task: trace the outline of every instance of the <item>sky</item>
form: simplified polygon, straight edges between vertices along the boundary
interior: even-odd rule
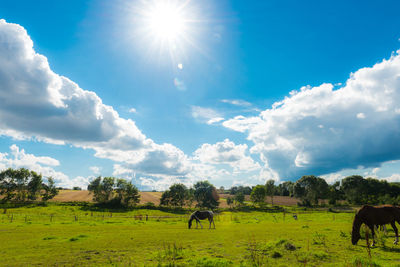
[[[86,186],[95,176],[114,176],[130,180],[142,190],[164,190],[174,183],[183,183],[189,186],[198,181],[208,180],[217,187],[264,184],[270,178],[277,182],[295,181],[304,175],[316,175],[324,178],[330,183],[354,174],[400,182],[400,22],[398,1],[315,1],[163,0],[85,0],[56,1],[2,0],[0,4],[0,169],[25,167],[54,178],[61,187]]]

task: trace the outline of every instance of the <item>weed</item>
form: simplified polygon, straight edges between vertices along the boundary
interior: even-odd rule
[[[193,265],[197,267],[221,267],[230,266],[232,265],[232,261],[226,260],[227,259],[215,258],[204,257],[200,259],[198,259],[192,263],[194,264]]]
[[[57,237],[51,236],[47,237],[44,237],[43,240],[48,240],[57,239]]]
[[[323,234],[321,234],[317,232],[315,232],[313,236],[313,244],[317,245],[321,245],[326,246],[326,236]]]
[[[376,263],[370,259],[360,258],[362,257],[356,257],[355,259],[354,257],[353,264],[351,264],[355,267],[379,267],[382,266]]]
[[[325,259],[329,258],[329,256],[326,252],[322,251],[317,251],[315,252],[314,253],[314,258],[315,258],[319,260],[327,260]]]
[[[280,252],[276,251],[274,251],[271,255],[272,258],[281,258],[282,256],[282,254]]]
[[[340,231],[340,237],[344,238],[348,238],[348,236],[344,231]]]
[[[259,248],[259,245],[255,240],[253,236],[248,242],[248,245],[247,250],[249,251],[249,255],[248,257],[250,260],[252,265],[255,266],[262,266],[264,261],[264,255],[263,251]]]

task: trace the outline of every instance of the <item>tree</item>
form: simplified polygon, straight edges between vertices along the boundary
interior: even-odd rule
[[[235,195],[234,199],[236,203],[237,206],[239,204],[240,206],[244,204],[245,198],[245,196],[243,192],[239,192]]]
[[[228,204],[231,209],[234,202],[234,199],[232,197],[228,196],[226,200],[227,204],[227,206]]]
[[[329,190],[328,189],[328,185],[324,179],[311,175],[309,176],[304,176],[295,183],[294,189],[294,193],[296,197],[302,199],[304,205],[310,205],[313,203],[317,206],[319,198],[327,198]]]
[[[45,201],[49,200],[53,198],[58,194],[58,190],[55,185],[55,183],[52,177],[48,177],[48,184],[43,184],[43,186],[44,192],[42,196],[42,200]]]
[[[29,200],[35,200],[39,197],[41,192],[40,192],[43,186],[42,175],[38,174],[35,172],[31,171],[30,178],[31,176],[30,180],[27,185],[28,197]]]
[[[24,168],[22,168],[15,170],[11,168],[5,170],[0,173],[0,193],[3,197],[2,201],[5,202],[11,201],[14,202],[20,202],[33,201],[42,196],[42,189],[45,190],[47,185],[43,184],[42,175]],[[54,187],[54,181],[53,184]]]
[[[207,181],[198,181],[194,186],[194,197],[198,204],[197,205],[197,206],[211,209],[217,208],[219,204],[218,199],[219,201],[219,197],[216,189],[212,184]]]
[[[346,199],[349,203],[356,204],[363,204],[365,203],[367,199],[368,189],[368,182],[361,176],[357,175],[353,175],[345,178],[341,181],[341,189],[344,193]]]
[[[273,197],[276,191],[275,184],[274,186],[275,181],[271,179],[267,181],[265,187],[265,191],[266,195],[271,197],[271,205],[273,205]]]
[[[342,199],[343,195],[341,190],[340,189],[340,182],[338,181],[331,185],[329,185],[329,192],[328,196],[329,200],[329,204],[334,205],[336,204],[339,199]]]
[[[190,209],[192,207],[193,203],[195,200],[194,194],[195,190],[193,188],[189,188],[187,191],[187,193],[186,202]]]
[[[167,190],[163,192],[161,197],[160,200],[160,205],[163,206],[169,206],[170,204],[171,199],[170,195],[170,191],[168,190]]]
[[[116,198],[115,198],[120,205],[128,207],[130,206],[134,206],[139,203],[140,199],[140,197],[139,190],[129,180],[129,182],[123,179],[118,179],[117,182],[116,186],[117,186],[115,190],[117,194]]]
[[[182,184],[174,184],[170,186],[169,190],[166,190],[162,195],[160,200],[160,204],[162,205],[169,206],[169,205],[177,207],[183,207],[185,203],[189,196],[188,194],[188,190],[186,186]]]
[[[258,185],[254,187],[250,196],[250,199],[255,203],[256,203],[261,206],[262,205],[264,204],[265,200],[266,193],[265,188],[265,186],[259,185]]]
[[[171,199],[171,203],[174,207],[175,206],[181,207],[184,206],[186,198],[187,198],[187,192],[188,190],[186,186],[182,184],[174,184],[169,188]]]
[[[284,196],[288,196],[292,197],[293,195],[294,187],[294,183],[291,181],[287,181],[278,185],[277,190],[278,195]]]
[[[93,193],[93,201],[103,204],[113,204],[123,206],[128,206],[135,205],[140,202],[140,197],[138,189],[132,183],[127,181],[123,179],[117,179],[113,177],[103,177],[99,176],[88,184],[88,190]]]
[[[115,178],[111,177],[105,177],[103,178],[100,176],[95,179],[89,183],[88,188],[89,191],[93,193],[93,199],[95,202],[102,203],[106,203],[112,200],[114,188]]]

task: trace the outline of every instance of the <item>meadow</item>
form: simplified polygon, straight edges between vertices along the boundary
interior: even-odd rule
[[[123,212],[99,210],[89,205],[50,204],[46,206],[29,206],[14,208],[0,209],[0,264],[4,266],[34,266],[39,265],[76,266],[80,265],[111,266],[335,266],[400,266],[400,247],[392,244],[394,235],[390,228],[387,235],[379,233],[377,247],[368,249],[365,240],[361,240],[357,246],[351,245],[350,236],[352,222],[354,215],[353,211],[334,212],[327,210],[314,211],[291,208],[284,212],[271,211],[267,212],[254,211],[248,212],[223,212],[216,215],[216,229],[208,230],[208,221],[203,223],[204,229],[188,229],[187,224],[188,213],[182,214],[149,209],[137,209]],[[297,214],[297,221],[292,217],[293,212]]]

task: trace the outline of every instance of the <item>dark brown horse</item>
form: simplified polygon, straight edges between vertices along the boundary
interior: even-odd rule
[[[208,219],[209,221],[209,230],[211,227],[211,223],[213,223],[215,230],[215,224],[213,218],[213,212],[211,211],[196,211],[192,213],[188,222],[188,228],[191,229],[193,219],[194,220],[196,220],[196,229],[198,226],[198,222],[200,225],[202,229],[203,227],[201,223],[200,220],[203,220]]]
[[[396,220],[400,225],[400,208],[398,207],[388,205],[375,207],[367,205],[364,205],[356,214],[353,222],[352,235],[352,244],[356,245],[358,241],[361,237],[360,232],[360,228],[363,223],[367,225],[371,230],[373,242],[372,245],[376,244],[375,243],[374,236],[375,236],[374,227],[376,225],[382,225],[390,223],[395,233],[396,238],[395,239],[394,244],[398,244],[398,230],[395,224]]]

